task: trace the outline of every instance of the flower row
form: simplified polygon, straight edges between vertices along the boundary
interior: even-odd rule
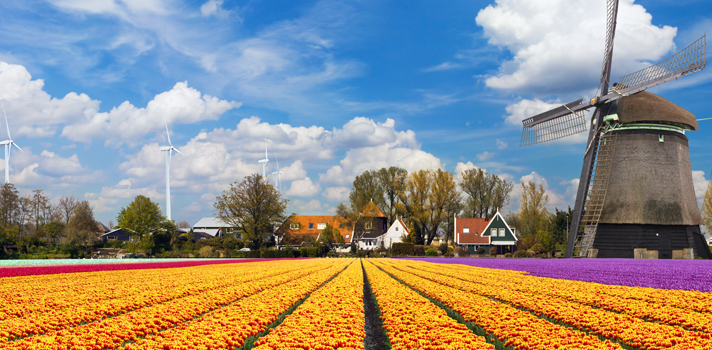
[[[507,273],[505,278],[492,279],[492,272],[488,269],[483,269],[453,265],[449,265],[416,263],[420,270],[434,272],[443,276],[479,284],[484,288],[494,291],[510,290],[525,293],[564,299],[572,302],[612,311],[646,320],[654,320],[660,323],[676,326],[681,326],[686,329],[708,332],[712,329],[712,313],[700,312],[686,308],[700,305],[703,301],[697,298],[683,299],[679,297],[680,291],[656,290],[645,288],[610,286],[574,281],[554,279]],[[672,304],[681,306],[684,301],[685,308],[674,306]],[[682,292],[686,294],[693,294],[698,292]],[[621,293],[621,289],[625,289],[625,293]]]
[[[478,295],[494,298],[516,307],[526,309],[537,315],[542,315],[552,319],[605,338],[619,341],[631,347],[651,349],[660,348],[697,349],[711,349],[712,345],[709,338],[709,334],[698,332],[689,332],[679,327],[656,323],[648,322],[638,318],[604,310],[535,292],[525,293],[492,286],[486,283],[477,283],[469,282],[443,274],[447,274],[447,267],[439,265],[437,272],[406,266],[411,264],[390,264],[389,270],[398,275],[418,283],[424,282],[434,288],[459,291],[472,295]],[[490,270],[489,281],[498,279],[497,270]],[[460,276],[465,276],[465,272],[460,271]],[[426,269],[433,269],[432,265]]]
[[[169,329],[233,302],[268,289],[278,289],[282,286],[322,269],[323,265],[312,262],[303,262],[304,266],[278,268],[272,265],[270,270],[265,269],[271,264],[253,266],[258,270],[262,270],[260,278],[253,280],[232,278],[248,271],[223,271],[225,280],[235,282],[235,285],[227,285],[220,288],[207,290],[197,294],[174,299],[96,322],[91,322],[59,331],[50,331],[43,335],[26,338],[4,344],[2,348],[17,349],[36,348],[61,349],[65,347],[76,348],[82,346],[98,346],[102,348],[114,348],[128,341],[135,341],[141,337]],[[186,276],[192,272],[185,271]]]
[[[330,261],[319,260],[320,268],[313,272],[276,287],[265,289],[261,292],[242,299],[211,312],[207,313],[196,319],[159,333],[147,336],[143,339],[133,339],[135,343],[127,344],[126,349],[210,349],[219,348],[223,349],[243,346],[246,339],[251,336],[255,336],[264,331],[284,313],[291,307],[332,277],[340,273],[349,264],[354,260],[335,259]]]
[[[370,263],[365,262],[364,267],[382,314],[383,325],[386,330],[393,349],[494,349],[493,345],[486,343],[484,338],[476,336],[465,325],[457,323],[454,319],[450,318],[445,311],[432,303],[427,299],[395,280]]]
[[[550,349],[563,347],[581,349],[623,349],[618,345],[607,340],[603,341],[595,336],[591,335],[549,322],[530,313],[470,292],[446,286],[401,270],[394,267],[404,263],[397,261],[379,261],[375,263],[384,270],[408,285],[434,299],[438,300],[462,315],[465,320],[476,324],[505,342],[505,346],[511,346],[517,349]]]
[[[316,291],[277,327],[270,330],[269,334],[259,339],[255,344],[255,350],[300,349],[364,349],[365,325],[363,297],[363,275],[360,262],[356,261],[350,265],[346,270],[323,287]]]

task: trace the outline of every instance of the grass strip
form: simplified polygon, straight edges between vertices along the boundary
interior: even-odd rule
[[[388,337],[386,329],[383,326],[382,313],[372,289],[362,261],[360,260],[364,283],[363,290],[363,294],[365,325],[366,336],[364,340],[364,346],[366,350],[390,350],[392,346]]]

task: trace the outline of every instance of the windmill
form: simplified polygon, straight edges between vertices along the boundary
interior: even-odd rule
[[[271,172],[272,177],[273,175],[273,180],[275,184],[278,191],[281,191],[281,174],[283,174],[284,173],[280,171],[278,159],[276,159],[276,163],[277,169],[276,171]]]
[[[665,258],[675,250],[695,248],[695,255],[712,258],[707,248],[701,245],[699,226],[701,219],[694,195],[687,140],[685,131],[698,129],[694,115],[659,96],[645,92],[644,90],[702,70],[706,64],[705,52],[706,40],[704,36],[672,56],[654,65],[622,77],[617,83],[609,87],[618,5],[618,0],[608,0],[606,38],[599,95],[589,101],[577,100],[524,120],[520,146],[542,143],[566,137],[586,131],[587,127],[584,111],[593,107],[593,110],[572,221],[568,234],[566,257],[572,257],[575,249],[579,256],[616,257],[631,257],[639,249],[659,250],[659,256]],[[583,234],[579,236],[579,228],[582,223],[585,227]]]
[[[267,164],[269,161],[267,151],[267,139],[265,136],[265,158],[261,160],[260,160],[257,162],[262,164],[262,176],[265,181],[267,181],[266,174],[266,168]]]
[[[9,125],[3,104],[3,112],[5,119],[8,136],[8,140],[0,142],[1,145],[4,145],[5,151],[5,183],[9,183],[9,171],[10,167],[9,162],[11,151],[13,145],[19,150],[24,153],[24,152],[12,139],[10,134]]]
[[[170,169],[172,157],[172,152],[174,151],[182,155],[184,155],[172,145],[167,124],[165,117],[163,119],[166,130],[169,146],[161,147],[161,151],[165,152],[166,158],[166,206],[167,218],[170,222],[171,218],[171,206],[170,183]]]

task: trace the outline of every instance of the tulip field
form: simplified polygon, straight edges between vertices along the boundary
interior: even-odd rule
[[[88,264],[78,267],[54,266],[0,267],[0,349],[436,349],[712,349],[712,293],[695,290],[654,288],[614,283],[606,284],[568,278],[551,278],[526,272],[527,265],[517,265],[520,270],[477,266],[469,260],[350,259],[252,259],[126,263]],[[497,264],[493,258],[486,264]]]

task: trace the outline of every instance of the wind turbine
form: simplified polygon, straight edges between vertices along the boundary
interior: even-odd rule
[[[265,159],[260,160],[257,162],[262,164],[262,176],[266,182],[267,179],[266,176],[266,166],[269,161],[267,151],[267,140],[265,136]]]
[[[20,147],[13,141],[10,135],[9,125],[7,119],[6,113],[5,113],[4,104],[2,107],[7,129],[8,136],[8,140],[0,142],[0,145],[4,145],[5,151],[5,183],[9,183],[9,162],[11,151],[13,144],[19,150],[24,153]]]
[[[165,117],[163,117],[164,123],[166,129],[169,146],[161,147],[161,151],[166,152],[166,203],[167,218],[170,222],[171,218],[171,207],[170,184],[170,168],[172,156],[172,152],[174,151],[182,155],[183,155],[179,150],[172,146],[172,145],[167,124]]]
[[[281,174],[283,174],[284,173],[280,171],[279,167],[278,158],[276,161],[277,166],[277,170],[272,172],[271,174],[272,176],[276,176],[275,181],[276,187],[278,191],[281,191]]]

